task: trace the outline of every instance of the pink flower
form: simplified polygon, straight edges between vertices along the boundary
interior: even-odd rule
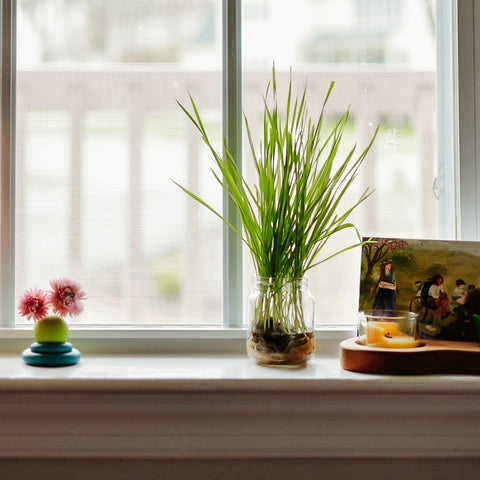
[[[78,315],[84,310],[83,300],[87,298],[85,292],[78,283],[66,278],[51,280],[50,285],[52,289],[48,296],[48,299],[53,311],[57,314],[61,316],[69,315],[73,317]]]
[[[34,320],[34,322],[41,319],[47,315],[49,306],[49,303],[47,295],[44,291],[40,289],[33,288],[26,291],[20,298],[18,308],[21,315]]]

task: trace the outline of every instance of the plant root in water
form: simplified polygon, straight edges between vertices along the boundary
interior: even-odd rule
[[[315,343],[314,332],[307,332],[295,334],[288,334],[268,331],[266,332],[250,332],[248,340],[248,352],[251,358],[255,359],[258,364],[263,365],[292,366],[303,366],[307,361],[315,353]]]

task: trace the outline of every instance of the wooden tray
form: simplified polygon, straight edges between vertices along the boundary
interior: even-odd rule
[[[426,340],[422,341],[420,346],[415,348],[397,348],[399,349],[371,347],[360,344],[357,338],[352,338],[342,342],[340,346],[342,367],[346,370],[365,373],[403,375],[436,374],[461,374],[480,375],[480,343]]]

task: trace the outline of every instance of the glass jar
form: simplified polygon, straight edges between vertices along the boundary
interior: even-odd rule
[[[314,319],[315,301],[308,288],[308,278],[294,279],[254,277],[253,285],[247,301],[247,355],[261,365],[295,367],[303,366],[315,353]]]

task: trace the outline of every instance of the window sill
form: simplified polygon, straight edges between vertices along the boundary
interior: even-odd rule
[[[19,355],[2,355],[0,361],[0,458],[5,459],[206,459],[315,458],[412,459],[480,458],[480,377],[444,375],[399,377],[358,374],[342,370],[338,357],[318,355],[305,368],[296,370],[273,369],[257,366],[243,354],[192,355],[176,354],[101,356],[85,355],[77,366],[51,369],[25,366]]]
[[[201,328],[189,326],[169,328],[135,327],[107,327],[71,327],[71,341],[82,353],[101,356],[110,355],[114,356],[131,355],[176,355],[180,352],[187,355],[207,355],[213,352],[223,355],[237,354],[243,356],[245,352],[246,332],[245,328],[225,328],[219,327],[207,328]],[[350,325],[326,325],[316,331],[317,350],[324,356],[338,356],[338,344],[343,340],[355,336],[356,328]],[[15,328],[5,327],[0,327],[0,352],[14,354],[29,346],[33,340],[33,326],[24,326]]]

